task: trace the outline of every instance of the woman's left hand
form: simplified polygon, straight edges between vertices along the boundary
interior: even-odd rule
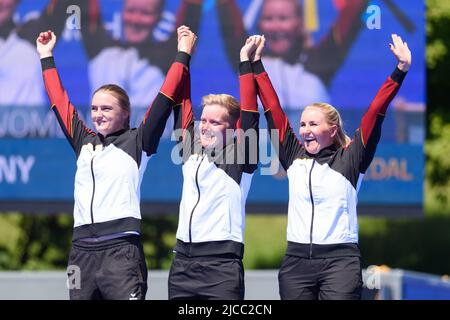
[[[393,45],[391,42],[389,45],[391,50],[397,59],[398,61],[398,66],[397,66],[401,71],[406,72],[409,70],[411,64],[412,58],[411,52],[408,47],[407,43],[402,41],[401,37],[395,34],[392,34]]]

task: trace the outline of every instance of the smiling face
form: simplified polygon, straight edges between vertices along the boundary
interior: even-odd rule
[[[199,128],[200,130],[200,139],[201,143],[204,148],[209,149],[219,146],[225,146],[227,137],[226,132],[227,129],[233,129],[234,127],[230,120],[229,114],[227,110],[224,106],[217,104],[204,105]]]
[[[301,41],[302,25],[300,14],[299,4],[294,1],[298,0],[266,0],[263,6],[259,23],[259,28],[262,34],[264,34],[267,40],[268,47],[275,55],[285,55],[288,51],[292,49],[296,41]]]
[[[91,118],[97,131],[104,136],[105,136],[123,129],[127,124],[129,117],[129,112],[125,110],[121,107],[118,99],[108,91],[100,90],[95,93],[92,100],[91,111]]]
[[[311,154],[317,154],[320,150],[333,144],[337,131],[337,126],[329,124],[324,113],[320,109],[313,107],[308,107],[302,112],[300,123],[300,134],[307,152]]]
[[[150,36],[160,17],[161,13],[162,0],[125,0],[123,15],[124,29],[124,35],[127,42],[131,44],[136,44],[147,40]]]

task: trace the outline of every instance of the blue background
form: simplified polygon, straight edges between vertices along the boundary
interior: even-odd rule
[[[425,4],[423,0],[411,0],[407,2],[398,0],[394,2],[415,25],[415,33],[408,33],[385,5],[382,0],[368,2],[381,8],[381,29],[373,29],[363,28],[353,45],[344,63],[338,71],[330,87],[331,103],[338,108],[367,108],[379,87],[395,67],[396,62],[388,46],[392,33],[397,33],[406,41],[414,55],[414,63],[398,96],[404,97],[408,101],[425,103]],[[224,50],[215,8],[215,0],[205,0],[201,19],[197,49],[191,62],[192,98],[194,105],[199,106],[202,96],[211,93],[226,93],[239,97],[239,91],[237,77],[230,65]],[[71,99],[75,105],[88,105],[90,101],[87,73],[87,58],[81,40],[72,38],[68,41],[60,39],[54,53],[58,64],[58,70]],[[331,0],[318,0],[319,30],[311,34],[317,43],[329,30],[336,18],[337,13]],[[47,0],[25,0],[20,2],[17,12],[17,19],[22,22],[30,11],[40,12],[47,4]],[[114,15],[119,15],[122,7],[122,0],[100,0],[104,23],[112,22]],[[180,1],[166,1],[166,10],[175,14]],[[251,1],[237,0],[244,15]],[[360,18],[365,21],[367,14]]]
[[[413,54],[413,65],[398,95],[409,102],[425,104],[425,5],[423,0],[402,1],[395,2],[414,24],[416,29],[414,33],[407,33],[381,1],[370,1],[381,7],[381,29],[370,30],[365,28],[361,31],[346,60],[337,73],[330,87],[332,102],[342,113],[347,131],[351,136],[358,125],[360,118],[380,86],[397,64],[388,47],[391,33],[398,33],[407,42]],[[0,129],[0,201],[61,201],[73,202],[73,189],[75,170],[75,155],[59,131],[54,138],[31,138],[15,139],[9,137]],[[359,204],[376,205],[408,205],[421,206],[423,199],[424,158],[421,141],[414,144],[397,142],[395,131],[397,127],[394,111],[390,110],[387,115],[383,130],[383,137],[378,149],[374,163],[403,163],[410,180],[404,181],[386,168],[372,166],[360,190]],[[228,93],[238,97],[239,93],[237,77],[229,64],[225,54],[213,1],[206,0],[204,6],[198,45],[191,64],[193,105],[198,106],[202,96],[211,93]],[[141,199],[145,203],[160,202],[178,203],[181,195],[182,180],[181,167],[173,164],[170,158],[173,143],[166,134],[160,145],[157,155],[150,160],[142,186]],[[85,114],[90,100],[87,73],[87,58],[80,40],[74,39],[67,41],[60,39],[55,54],[61,78],[73,103]],[[249,204],[286,204],[288,200],[288,185],[286,180],[261,175],[259,170],[254,177],[248,200]],[[9,183],[6,178],[7,173],[11,173],[12,156],[34,157],[35,161],[27,183],[21,182],[17,172],[15,182]],[[313,36],[316,42],[326,33],[336,17],[336,11],[331,1],[317,1],[320,18],[320,28]],[[42,11],[48,0],[20,1],[16,18],[21,21],[31,11]],[[122,0],[101,0],[103,17],[106,22],[121,11]],[[7,125],[6,115],[13,109],[0,107],[0,126]],[[175,13],[180,1],[166,1],[168,10]],[[238,1],[240,8],[245,12],[250,1]],[[387,175],[380,180],[374,179],[381,169]],[[35,110],[42,118],[46,117],[47,109]],[[418,115],[415,125],[423,128],[423,119]],[[265,126],[263,116],[261,128]],[[142,113],[135,116],[138,120]]]

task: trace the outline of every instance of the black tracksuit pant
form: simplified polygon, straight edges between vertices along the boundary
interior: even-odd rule
[[[362,284],[362,270],[360,257],[356,256],[321,258],[308,258],[289,255],[285,255],[279,271],[279,289],[281,300],[355,300],[361,298]]]
[[[140,236],[128,236],[96,243],[79,241],[74,241],[70,254],[68,270],[68,281],[70,300],[92,300],[96,299],[119,300],[144,300],[147,290],[147,269]]]
[[[170,270],[168,283],[169,295],[169,299],[192,299],[215,300],[240,300],[244,299],[245,288],[244,283],[244,271],[242,259],[232,254],[212,256],[188,257],[182,254],[177,253],[174,259]]]

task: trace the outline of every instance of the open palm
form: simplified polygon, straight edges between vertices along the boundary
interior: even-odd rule
[[[392,39],[393,43],[389,44],[391,50],[395,56],[398,61],[398,68],[404,72],[408,71],[411,64],[412,58],[411,52],[408,47],[407,43],[402,41],[401,37],[395,34],[392,34]]]

